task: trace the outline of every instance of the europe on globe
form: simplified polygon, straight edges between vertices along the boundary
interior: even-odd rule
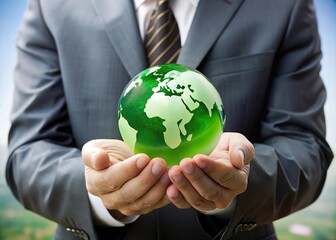
[[[133,78],[125,88],[120,98],[118,109],[118,124],[121,135],[124,141],[134,153],[146,153],[150,158],[158,157],[162,158],[166,161],[168,166],[177,165],[183,158],[192,157],[197,154],[209,154],[215,147],[223,131],[225,123],[225,116],[222,101],[220,96],[216,89],[204,75],[195,69],[179,64],[165,64],[146,69]]]

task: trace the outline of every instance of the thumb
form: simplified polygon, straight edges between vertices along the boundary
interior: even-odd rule
[[[235,149],[234,151],[233,148],[230,152],[230,156],[231,162],[234,167],[239,169],[243,168],[244,164],[245,165],[244,161],[245,157],[245,155],[243,151],[244,150],[239,149]]]
[[[234,144],[230,149],[230,156],[231,162],[233,166],[239,169],[242,169],[244,166],[249,164],[253,158],[254,156],[254,149],[252,144]]]
[[[95,147],[92,143],[93,142],[88,142],[83,146],[82,151],[82,159],[86,167],[100,171],[101,170],[108,168],[110,165],[109,157],[107,152],[100,148]]]
[[[103,170],[109,167],[110,166],[110,162],[108,154],[104,150],[98,149],[93,149],[93,152],[92,150],[91,155],[90,160],[92,168],[98,171]]]

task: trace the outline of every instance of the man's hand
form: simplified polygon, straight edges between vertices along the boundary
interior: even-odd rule
[[[209,156],[201,155],[196,155],[195,157],[183,159],[178,166],[172,167],[169,171],[169,176],[173,184],[169,186],[166,193],[172,203],[179,208],[187,208],[192,207],[200,211],[207,211],[224,208],[239,194],[245,191],[247,187],[249,171],[250,167],[249,163],[254,158],[254,147],[243,135],[236,133],[223,133],[219,142],[215,149]]]
[[[164,206],[170,202],[166,196],[166,190],[170,182],[167,172],[167,167],[166,162],[162,159],[157,158],[150,160],[148,156],[144,154],[133,155],[125,143],[118,140],[92,140],[84,145],[82,152],[82,156],[85,166],[85,173],[86,185],[88,192],[102,199],[104,205],[116,219],[120,219],[125,216],[144,214]]]

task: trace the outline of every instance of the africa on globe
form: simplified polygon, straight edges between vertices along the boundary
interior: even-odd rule
[[[158,157],[162,158],[166,161],[168,166],[177,165],[183,158],[195,156],[197,154],[210,154],[218,142],[223,131],[225,120],[225,116],[223,106],[220,95],[215,88],[203,74],[196,70],[186,66],[178,64],[165,64],[146,69],[133,78],[125,88],[120,98],[118,109],[118,123],[120,132],[124,141],[134,153],[144,153],[153,158]]]

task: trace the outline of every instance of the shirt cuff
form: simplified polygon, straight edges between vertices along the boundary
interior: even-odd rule
[[[99,225],[107,226],[112,227],[124,227],[125,225],[126,224],[131,223],[137,220],[139,216],[140,215],[131,216],[127,216],[120,220],[117,220],[111,216],[111,215],[108,211],[103,204],[102,200],[98,197],[88,193],[89,199],[91,205],[94,218],[96,224]]]
[[[207,211],[202,211],[200,212],[206,215],[211,215],[223,217],[228,219],[231,218],[232,215],[234,211],[236,204],[236,198],[234,198],[229,204],[226,208],[221,209],[217,208],[213,210]]]

